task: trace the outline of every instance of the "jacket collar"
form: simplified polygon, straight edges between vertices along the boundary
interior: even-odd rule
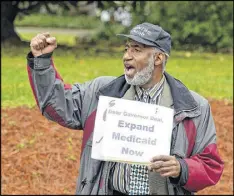
[[[98,91],[97,96],[101,95],[113,97],[120,98],[124,96],[125,92],[129,89],[131,85],[130,85],[126,82],[125,77],[126,76],[122,75],[112,81],[106,85],[100,88],[99,93]]]
[[[160,100],[159,105],[167,107],[172,108],[174,109],[173,104],[173,99],[171,93],[170,87],[166,79],[165,80],[162,93]]]
[[[166,72],[164,72],[164,74],[169,85],[173,101],[175,112],[176,113],[178,113],[182,111],[188,111],[195,110],[198,106],[197,102],[196,102],[188,89],[182,82],[177,79],[176,79]],[[106,85],[101,88],[97,94],[97,96],[102,95],[107,96],[120,98],[124,96],[127,91],[131,86],[126,82],[125,77],[126,76],[122,75],[121,76],[113,80],[113,81]]]
[[[164,74],[169,85],[173,101],[175,112],[176,113],[178,113],[182,111],[190,111],[195,109],[199,106],[188,89],[183,83],[166,72],[164,72]]]

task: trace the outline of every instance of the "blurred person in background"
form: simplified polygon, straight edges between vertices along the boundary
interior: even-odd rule
[[[180,81],[169,74],[165,70],[167,61],[170,55],[171,45],[171,35],[164,30],[160,26],[148,23],[143,23],[136,26],[131,30],[129,35],[118,34],[127,39],[123,56],[124,74],[118,77],[106,76],[99,77],[85,83],[65,84],[54,66],[51,55],[57,46],[56,38],[47,33],[38,34],[30,42],[31,50],[27,56],[27,64],[29,80],[38,106],[45,117],[65,127],[77,130],[83,130],[83,136],[80,166],[76,190],[77,195],[148,195],[152,194],[169,195],[180,195],[191,194],[212,185],[216,184],[219,180],[223,171],[224,165],[218,153],[216,142],[216,131],[209,103],[204,97],[190,90]],[[174,109],[174,116],[170,155],[163,155],[155,156],[153,152],[151,162],[148,166],[95,160],[91,158],[92,138],[99,95],[139,101],[151,104],[156,104]],[[77,71],[83,71],[77,67]]]

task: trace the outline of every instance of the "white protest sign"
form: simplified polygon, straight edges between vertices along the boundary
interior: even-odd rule
[[[150,104],[137,101],[116,98],[104,96],[100,96],[98,104],[94,129],[91,158],[100,160],[144,164],[148,164],[153,156],[160,155],[169,155],[170,151],[171,138],[173,121],[173,109],[154,104]]]

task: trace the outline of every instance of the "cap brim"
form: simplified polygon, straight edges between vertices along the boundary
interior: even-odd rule
[[[120,34],[116,34],[117,36],[121,36],[126,38],[130,38],[131,39],[142,44],[144,44],[150,46],[157,46],[155,44],[149,41],[143,39],[139,37],[134,35]]]
[[[137,36],[124,34],[116,34],[117,36],[121,36],[127,38],[129,38],[133,40],[142,44],[144,44],[148,46],[152,46],[157,48],[164,52],[169,58],[169,54],[168,54],[157,45],[158,44],[153,43],[150,41],[145,40]]]

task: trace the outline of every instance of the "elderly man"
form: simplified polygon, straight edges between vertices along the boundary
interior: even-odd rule
[[[189,90],[179,81],[165,71],[165,65],[170,54],[171,44],[170,34],[163,30],[160,26],[147,23],[143,23],[134,27],[128,35],[118,34],[127,39],[123,57],[124,75],[117,77],[99,77],[91,81],[82,84],[78,83],[71,85],[65,84],[56,70],[51,58],[53,50],[57,47],[55,38],[46,33],[39,34],[31,40],[31,51],[28,55],[28,73],[31,86],[39,108],[45,117],[62,125],[69,128],[83,130],[82,152],[76,194],[120,195],[157,194],[172,195],[191,194],[212,185],[216,184],[219,180],[223,170],[223,163],[218,153],[216,143],[216,131],[209,104],[207,100],[198,94]],[[140,101],[150,104],[157,104],[174,109],[174,115],[170,155],[155,156],[153,151],[151,162],[147,167],[141,165],[103,161],[96,160],[91,158],[92,139],[98,100],[100,95]]]

